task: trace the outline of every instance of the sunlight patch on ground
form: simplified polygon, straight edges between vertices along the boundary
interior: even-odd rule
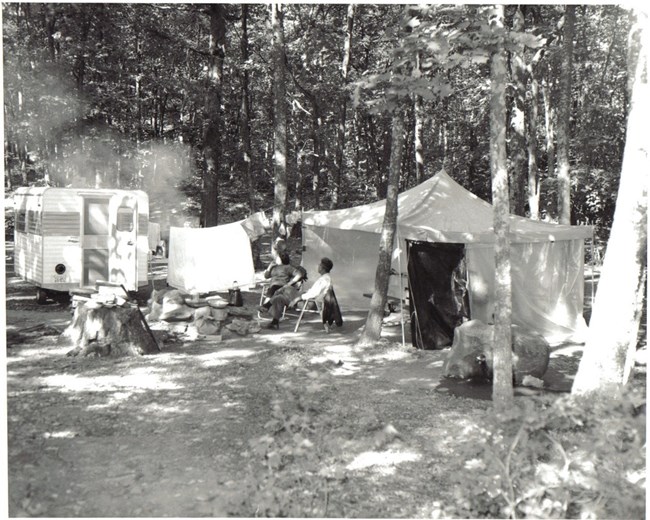
[[[153,413],[158,414],[173,414],[188,413],[192,410],[189,407],[183,408],[177,405],[164,406],[157,403],[151,403],[140,408],[140,411],[145,414]]]
[[[360,371],[362,367],[353,363],[346,362],[339,367],[335,368],[331,373],[337,376],[351,376]]]
[[[88,410],[97,410],[101,409],[110,408],[119,403],[128,400],[133,394],[133,392],[114,392],[108,401],[104,403],[98,403],[87,406]]]
[[[79,434],[80,433],[71,431],[67,430],[69,431],[49,432],[44,432],[43,437],[47,439],[50,438],[73,438],[79,436]]]
[[[382,360],[391,361],[400,360],[412,356],[410,352],[403,350],[389,350],[377,353],[364,356],[365,361],[378,361]]]
[[[57,387],[64,391],[74,392],[81,391],[104,392],[110,392],[125,388],[137,390],[171,390],[183,388],[181,386],[164,379],[159,375],[154,373],[148,368],[134,369],[131,374],[121,375],[117,374],[113,375],[85,377],[72,374],[59,374],[42,378],[43,383],[48,386]]]
[[[393,474],[396,469],[395,465],[406,462],[413,462],[421,459],[421,454],[410,451],[401,451],[387,450],[382,452],[372,451],[364,452],[358,455],[347,467],[348,470],[360,470],[372,467],[376,469],[383,474]]]
[[[362,368],[358,363],[358,358],[354,353],[351,345],[343,345],[339,344],[326,347],[321,355],[315,356],[311,358],[311,363],[315,364],[334,363],[338,367],[332,370],[332,375],[343,376],[348,376],[353,375]]]
[[[257,354],[256,350],[244,349],[226,349],[198,355],[196,357],[203,365],[207,367],[222,366],[227,364],[237,358],[243,358],[253,356]]]
[[[44,345],[40,348],[32,345],[28,348],[24,349],[20,348],[15,349],[11,348],[11,355],[7,357],[6,362],[9,364],[25,360],[26,359],[32,360],[45,357],[58,356],[64,357],[66,352],[71,349],[69,347],[61,348],[53,347],[50,345]]]

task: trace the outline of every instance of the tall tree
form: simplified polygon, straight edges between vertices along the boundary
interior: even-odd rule
[[[424,117],[423,108],[423,101],[420,95],[414,93],[413,97],[414,129],[413,127],[414,136],[414,150],[415,170],[416,184],[420,184],[423,180],[424,176],[423,134],[423,121]],[[415,64],[413,70],[413,74],[418,79],[421,75],[420,58],[419,51],[415,52]]]
[[[273,71],[274,147],[273,159],[274,171],[274,200],[272,220],[272,233],[274,238],[286,236],[286,226],[285,222],[287,198],[287,142],[288,138],[287,115],[285,46],[284,42],[283,9],[281,4],[273,3],[271,7],[272,15],[273,43]]]
[[[613,225],[608,243],[590,323],[586,345],[572,389],[572,394],[605,397],[618,393],[627,382],[632,371],[641,314],[644,289],[647,273],[647,221],[648,173],[650,169],[650,154],[646,127],[650,104],[649,60],[650,36],[647,13],[636,11],[636,22],[632,27],[630,38],[630,74],[633,83],[628,117],[625,149]]]
[[[558,112],[557,139],[558,185],[557,191],[558,201],[558,216],[560,224],[570,224],[571,220],[570,149],[570,125],[572,104],[571,99],[573,64],[573,42],[575,30],[575,5],[566,5],[565,10],[563,31],[562,60],[560,80],[560,88]]]
[[[513,204],[513,213],[523,216],[525,212],[527,159],[526,154],[527,150],[526,141],[526,102],[527,80],[526,67],[524,57],[524,45],[518,43],[511,53],[511,74],[513,81],[513,105],[510,112],[511,116],[510,151],[512,168],[511,197]],[[513,33],[523,33],[525,27],[523,14],[520,6],[516,6],[512,24]]]
[[[496,38],[496,43],[491,58],[490,136],[490,160],[492,179],[492,200],[494,211],[495,255],[495,295],[493,357],[493,401],[495,408],[505,410],[512,404],[514,398],[512,383],[511,315],[512,311],[509,230],[509,198],[506,144],[506,98],[507,74],[504,44],[505,31],[504,24],[504,5],[495,5],[490,14],[490,26]]]
[[[340,196],[342,179],[344,168],[345,135],[347,102],[349,97],[346,89],[347,85],[349,66],[351,54],[352,35],[354,23],[355,4],[349,4],[347,10],[347,20],[342,62],[341,65],[341,82],[342,88],[340,113],[337,130],[337,144],[336,153],[335,176],[332,188],[330,208],[333,209],[338,208]]]
[[[387,189],[386,206],[379,246],[379,257],[375,277],[374,291],[371,298],[370,307],[363,330],[358,343],[361,346],[368,346],[374,344],[380,339],[384,314],[387,298],[389,280],[398,214],[398,188],[404,141],[404,115],[398,103],[392,116],[392,145]]]
[[[250,115],[251,111],[250,107],[249,76],[249,53],[248,30],[248,4],[242,4],[241,9],[241,39],[240,43],[241,53],[241,98],[240,121],[240,132],[242,151],[242,160],[249,193],[249,209],[250,213],[256,212],[255,191],[255,184],[253,176],[251,149],[250,124]]]
[[[225,10],[225,4],[208,4],[207,9],[210,22],[210,39],[208,57],[208,62],[203,140],[203,153],[205,164],[203,176],[203,183],[204,189],[202,211],[202,222],[204,227],[214,226],[218,224],[219,175],[222,150],[221,142],[222,136],[222,119],[223,69],[225,54],[226,29]]]

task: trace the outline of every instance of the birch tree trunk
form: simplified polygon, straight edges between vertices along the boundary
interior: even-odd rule
[[[274,203],[272,221],[272,235],[274,239],[280,236],[284,238],[286,234],[285,220],[287,195],[287,123],[286,86],[283,20],[282,6],[274,2],[271,7],[272,11],[273,43],[273,69],[274,91],[273,95],[274,111],[274,152],[273,156],[274,172]]]
[[[404,115],[398,106],[392,118],[392,148],[390,160],[389,176],[387,190],[386,207],[380,240],[379,258],[376,270],[374,290],[370,303],[370,307],[364,328],[358,342],[358,346],[370,346],[380,339],[384,314],[386,304],[391,264],[397,224],[398,210],[397,202],[398,196],[398,188],[404,141]]]
[[[414,148],[415,166],[416,184],[420,184],[423,180],[424,176],[423,137],[423,121],[424,117],[422,103],[422,97],[416,94],[415,94],[413,99],[414,125]],[[415,59],[414,76],[419,78],[421,75],[419,50],[416,54]]]
[[[631,30],[629,59],[634,62],[633,75],[634,82],[630,99],[625,150],[613,224],[608,242],[584,351],[572,389],[572,394],[605,397],[618,393],[627,382],[632,371],[642,308],[644,287],[647,274],[647,216],[648,174],[650,170],[649,143],[647,136],[647,118],[650,108],[650,88],[648,80],[648,52],[650,46],[647,14],[638,11],[636,21]]]
[[[539,215],[540,189],[539,174],[537,162],[537,149],[538,151],[536,131],[538,119],[538,83],[535,77],[531,77],[531,100],[527,106],[526,119],[526,138],[528,153],[528,186],[527,193],[529,212],[529,219],[539,220]]]
[[[493,364],[493,391],[492,396],[494,407],[498,410],[504,410],[512,405],[514,398],[512,379],[511,312],[512,312],[509,232],[509,196],[506,145],[506,97],[507,75],[505,51],[503,43],[504,33],[504,5],[496,5],[490,15],[490,25],[497,38],[496,49],[492,55],[491,62],[490,136],[490,158],[492,181],[492,201],[494,209],[495,255],[495,291]]]
[[[558,185],[557,189],[558,203],[558,215],[560,224],[570,224],[571,214],[570,177],[569,140],[570,129],[572,76],[573,46],[573,40],[575,29],[575,5],[565,5],[565,11],[563,33],[563,43],[558,116],[557,139]]]

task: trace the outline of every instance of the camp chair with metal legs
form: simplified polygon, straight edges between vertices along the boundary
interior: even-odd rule
[[[268,291],[270,287],[270,283],[264,283],[263,281],[262,286],[262,290],[261,290],[259,306],[261,307],[263,305],[264,301],[267,296]],[[297,281],[294,285],[297,291],[300,291],[304,283],[304,279]],[[286,312],[287,308],[285,307],[283,310],[282,315],[280,319],[286,319]],[[259,309],[257,314],[259,319],[265,319],[268,317],[263,316]]]
[[[294,333],[297,332],[305,312],[318,312],[319,315],[322,315],[322,310],[315,299],[309,299],[304,301],[294,329]],[[312,302],[316,306],[316,310],[309,310],[308,307]]]

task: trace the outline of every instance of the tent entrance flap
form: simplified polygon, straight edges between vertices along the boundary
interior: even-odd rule
[[[416,348],[427,349],[440,349],[452,344],[455,327],[470,317],[467,287],[467,273],[465,259],[465,245],[455,243],[437,243],[413,241],[407,241],[408,272],[411,310],[411,331],[412,343]]]

